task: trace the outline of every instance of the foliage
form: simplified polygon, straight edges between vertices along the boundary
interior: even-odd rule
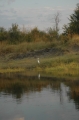
[[[0,41],[2,42],[7,39],[7,31],[4,29],[6,28],[0,27]]]
[[[12,24],[12,26],[9,30],[9,35],[11,44],[12,43],[17,43],[15,42],[19,41],[20,35],[20,31],[17,24]]]
[[[79,2],[76,7],[76,9],[75,9],[73,14],[71,14],[69,19],[70,23],[68,25],[64,25],[63,30],[64,28],[64,34],[68,35],[68,34],[72,37],[73,34],[79,34]]]
[[[69,26],[72,33],[79,34],[79,5],[78,3],[76,8],[77,9],[75,9],[73,14],[71,15],[70,16],[70,20],[69,18],[70,21]]]
[[[51,41],[58,40],[58,35],[59,37],[58,32],[58,31],[54,29],[50,28],[48,30],[49,40]]]
[[[13,44],[18,44],[24,42],[41,42],[42,41],[47,42],[51,42],[55,40],[58,40],[58,35],[59,37],[58,31],[57,31],[54,29],[50,28],[49,27],[48,32],[44,31],[40,31],[37,27],[34,28],[29,31],[28,31],[24,29],[23,30],[19,29],[19,26],[15,23],[16,24],[12,24],[11,28],[9,28],[9,30],[4,29],[6,28],[0,27],[0,40],[1,42],[6,41],[8,42],[6,43]]]

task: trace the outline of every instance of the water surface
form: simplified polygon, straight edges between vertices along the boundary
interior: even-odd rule
[[[70,81],[62,79],[58,79],[51,77],[46,77],[40,76],[42,77],[34,76],[25,76],[20,74],[16,74],[14,75],[0,75],[0,120],[79,120],[79,81],[74,81],[72,80]]]

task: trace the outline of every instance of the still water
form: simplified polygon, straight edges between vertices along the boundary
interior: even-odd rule
[[[13,75],[0,75],[0,120],[79,120],[79,81],[73,81],[73,78],[71,81],[58,79],[51,77],[43,77],[43,76],[39,78],[38,76],[28,76],[17,74]]]

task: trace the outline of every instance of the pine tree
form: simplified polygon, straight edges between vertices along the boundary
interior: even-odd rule
[[[75,34],[79,34],[79,2],[76,6],[76,9],[75,9],[73,14],[69,16],[71,17],[69,19],[70,23],[68,25],[64,25],[63,30],[64,28],[64,33],[67,34],[71,34],[69,35]]]
[[[79,5],[78,3],[76,8],[77,9],[75,9],[73,14],[71,16],[70,14],[70,18],[69,21],[70,19],[69,27],[72,33],[74,33],[79,34]]]

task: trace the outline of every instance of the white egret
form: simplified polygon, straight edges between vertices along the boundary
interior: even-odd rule
[[[37,58],[37,61],[39,65],[40,63],[39,58]]]

